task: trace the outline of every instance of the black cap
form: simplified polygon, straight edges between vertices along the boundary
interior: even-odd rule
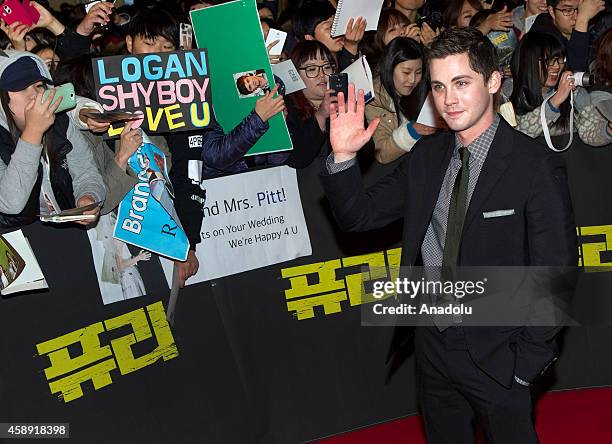
[[[42,75],[38,66],[32,57],[22,57],[6,67],[0,78],[0,89],[13,92],[21,91],[25,89],[29,86],[39,81],[42,81],[50,85],[54,85],[52,81]]]

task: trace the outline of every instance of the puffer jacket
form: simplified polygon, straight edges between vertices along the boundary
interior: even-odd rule
[[[418,139],[412,136],[409,131],[407,125],[408,121],[402,116],[399,123],[392,99],[382,85],[378,77],[374,83],[375,98],[371,102],[366,105],[365,113],[368,121],[371,121],[376,118],[380,118],[380,122],[375,132],[373,137],[375,145],[375,157],[377,161],[384,164],[392,162],[407,152],[409,152],[416,143]]]
[[[239,172],[247,169],[247,165],[244,159],[244,155],[250,150],[269,127],[268,123],[263,121],[255,111],[252,111],[246,118],[229,133],[225,134],[222,128],[218,126],[205,130],[202,134],[202,147],[201,158],[203,162],[203,178],[206,179],[215,177],[223,174]]]

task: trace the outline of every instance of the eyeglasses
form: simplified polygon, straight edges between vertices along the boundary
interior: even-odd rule
[[[545,61],[547,67],[551,67],[557,65],[561,65],[566,63],[566,59],[565,57],[555,56],[557,57],[553,57],[546,60]]]
[[[311,65],[304,67],[299,68],[299,70],[303,70],[308,78],[315,78],[319,76],[322,70],[324,75],[328,76],[334,73],[334,67],[330,64],[325,64],[323,65]]]
[[[563,15],[568,17],[571,16],[578,11],[578,8],[566,8],[562,9],[554,8],[554,10],[560,11]]]

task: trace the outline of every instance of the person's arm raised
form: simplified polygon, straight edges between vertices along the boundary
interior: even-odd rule
[[[345,101],[344,93],[338,93],[338,102],[330,104],[330,140],[334,156],[335,163],[343,162],[354,158],[359,150],[371,139],[379,123],[378,118],[369,123],[368,127],[364,128],[365,105],[364,92],[359,90],[356,102],[355,98],[355,88],[354,84],[349,84],[348,93],[348,101]]]

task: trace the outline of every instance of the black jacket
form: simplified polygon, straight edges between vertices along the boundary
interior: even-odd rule
[[[589,53],[590,46],[589,43],[589,33],[573,30],[569,40],[565,38],[557,28],[554,23],[551,16],[547,13],[543,13],[538,15],[531,28],[530,31],[546,33],[554,36],[562,43],[565,48],[567,57],[566,65],[567,69],[574,71],[579,71],[583,72],[588,71]]]
[[[564,161],[534,140],[514,130],[502,119],[481,172],[467,211],[462,237],[458,264],[464,266],[577,266],[578,247]],[[354,166],[339,173],[322,177],[324,187],[336,218],[342,228],[348,231],[365,231],[383,227],[399,219],[404,218],[403,233],[402,266],[419,265],[421,246],[428,228],[455,142],[451,132],[441,132],[420,140],[394,171],[366,191],[363,186],[358,168]],[[514,375],[531,382],[556,356],[555,338],[559,327],[464,327],[464,331],[470,354],[480,368],[504,386],[511,387]],[[513,208],[517,213],[509,217],[484,218],[482,212]]]

